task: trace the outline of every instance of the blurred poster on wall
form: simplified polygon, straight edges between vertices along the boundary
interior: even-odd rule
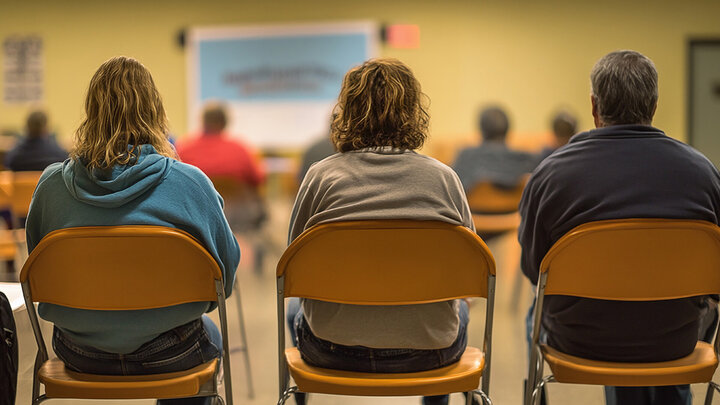
[[[3,101],[8,104],[19,104],[41,102],[43,97],[43,43],[41,38],[36,36],[11,36],[3,41]]]
[[[222,101],[227,105],[230,115],[228,131],[263,149],[290,149],[301,148],[328,132],[331,111],[336,102],[344,74],[350,69],[377,55],[377,27],[369,22],[258,26],[192,29],[188,36],[188,50],[189,130],[200,130],[202,105],[209,101]]]

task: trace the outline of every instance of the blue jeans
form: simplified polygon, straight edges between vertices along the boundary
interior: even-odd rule
[[[418,349],[379,349],[360,346],[346,346],[333,343],[314,336],[304,316],[298,300],[291,300],[288,306],[287,320],[292,320],[290,329],[293,342],[298,348],[302,357],[307,363],[318,367],[359,372],[394,373],[414,372],[440,368],[458,361],[465,350],[467,343],[467,325],[469,320],[468,307],[466,302],[462,299],[459,311],[459,325],[458,336],[451,346],[441,349],[424,350]],[[448,404],[448,395],[423,397],[423,403],[427,405],[437,405]]]
[[[671,386],[631,387],[604,386],[606,405],[692,405],[692,397],[689,385],[673,385]],[[708,342],[712,342],[718,320],[717,305],[709,299],[706,312],[701,315],[701,323],[699,333],[699,339]],[[535,306],[535,300],[533,300],[526,317],[526,335],[528,346],[528,353],[532,346],[533,313]],[[547,333],[541,326],[539,340],[542,344],[546,341]]]
[[[58,327],[54,328],[53,345],[54,351],[70,370],[83,373],[106,375],[140,375],[166,373],[186,370],[202,364],[215,358],[220,358],[222,354],[222,338],[217,327],[208,316],[201,318],[166,332],[129,354],[118,354],[105,352],[91,347],[76,344],[68,339]],[[203,405],[212,403],[210,396],[159,400],[157,404],[174,405]]]

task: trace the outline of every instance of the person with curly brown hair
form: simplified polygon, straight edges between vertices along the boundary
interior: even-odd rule
[[[289,235],[289,243],[313,225],[334,221],[396,219],[433,220],[462,225],[474,230],[471,214],[459,179],[450,168],[434,159],[416,153],[426,140],[429,117],[425,106],[426,98],[411,70],[403,63],[394,59],[374,59],[348,71],[344,79],[331,128],[331,135],[338,153],[311,166],[300,187],[292,213]],[[318,367],[364,372],[414,372],[442,367],[457,362],[466,347],[467,304],[461,300],[418,305],[394,306],[363,306],[339,304],[306,299],[301,302],[291,302],[288,312],[291,329],[304,360]],[[447,396],[425,397],[425,403],[443,404],[447,402]]]

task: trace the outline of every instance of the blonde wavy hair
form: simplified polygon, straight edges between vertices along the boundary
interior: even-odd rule
[[[352,69],[345,75],[331,125],[331,137],[338,151],[343,152],[378,146],[391,146],[396,148],[413,150],[421,147],[426,140],[429,121],[429,116],[426,110],[427,97],[421,90],[420,84],[406,65],[395,59],[384,58],[370,60],[358,67]]]
[[[102,64],[91,79],[85,102],[85,117],[75,133],[75,143],[71,156],[75,160],[81,161],[89,169],[107,169],[117,165],[130,164],[136,156],[136,151],[139,146],[145,144],[151,144],[159,154],[176,159],[176,154],[173,147],[168,140],[168,122],[161,98],[150,73],[142,64],[133,58],[119,56],[110,59]]]

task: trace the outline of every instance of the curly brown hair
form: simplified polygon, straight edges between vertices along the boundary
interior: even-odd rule
[[[102,64],[91,79],[85,102],[85,110],[86,116],[75,133],[75,144],[70,156],[75,160],[81,160],[90,169],[98,168],[107,169],[117,164],[122,165],[131,163],[137,147],[143,144],[151,144],[159,154],[173,158],[177,155],[168,140],[168,128],[167,119],[160,95],[149,71],[139,62],[132,58],[119,56],[110,59]]]
[[[420,148],[426,140],[429,121],[429,116],[426,110],[427,97],[421,90],[420,84],[406,65],[395,59],[384,58],[370,60],[358,67],[352,69],[345,75],[331,126],[331,137],[338,151],[345,152],[369,147],[386,146],[412,150]]]

